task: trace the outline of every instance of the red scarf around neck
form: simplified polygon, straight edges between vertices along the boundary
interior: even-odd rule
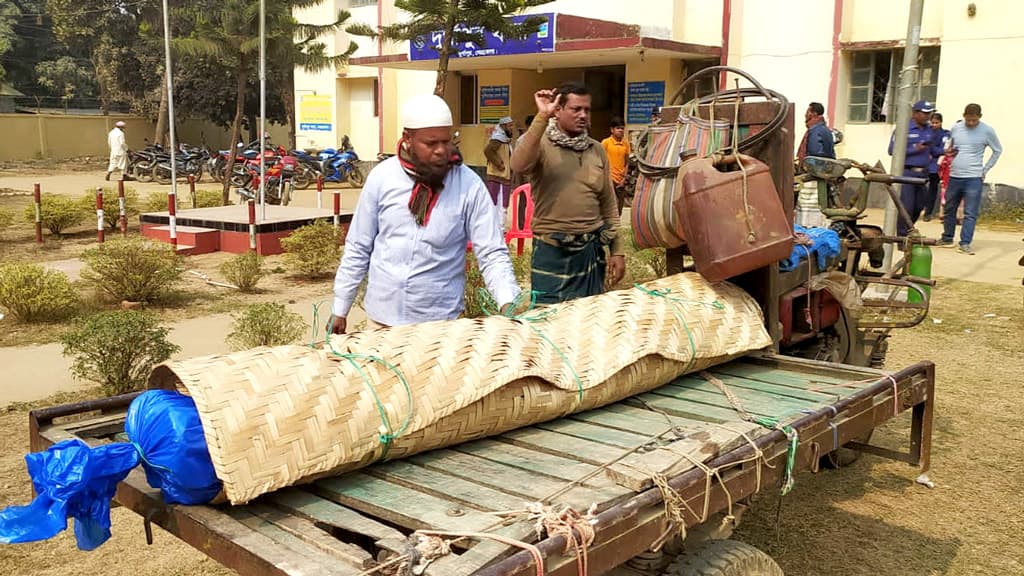
[[[419,226],[426,226],[429,222],[431,213],[439,198],[443,185],[439,185],[436,190],[421,178],[411,158],[411,154],[406,150],[404,144],[408,141],[402,138],[398,143],[396,156],[405,172],[415,181],[409,201],[409,208]],[[462,162],[462,156],[454,147],[449,162],[449,168]]]

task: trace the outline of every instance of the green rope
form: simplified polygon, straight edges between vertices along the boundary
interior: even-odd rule
[[[711,302],[689,299],[671,295],[671,289],[651,289],[635,283],[634,287],[642,292],[651,296],[664,298],[674,303],[673,314],[683,325],[689,341],[691,353],[691,357],[687,367],[688,371],[695,361],[696,354],[694,337],[687,323],[680,310],[682,306],[691,304],[700,305],[717,310],[723,310],[726,305],[717,299]],[[782,431],[786,436],[789,443],[787,451],[785,472],[781,493],[784,497],[791,491],[794,485],[793,471],[795,466],[795,459],[799,441],[798,431],[789,426],[781,426],[779,418],[767,417],[755,417],[749,419],[754,423],[769,429],[776,429]]]
[[[320,329],[320,306],[321,306],[329,301],[324,300],[312,304],[312,310],[313,308],[311,326],[312,330],[310,344],[308,345],[312,348],[315,348],[318,340]],[[330,330],[331,322],[329,321],[326,326],[326,330]],[[333,313],[331,318],[333,319]]]
[[[584,391],[583,383],[576,370],[563,350],[542,331],[534,325],[550,318],[557,312],[557,308],[549,307],[537,308],[537,296],[541,293],[537,291],[521,292],[513,301],[506,312],[501,312],[496,302],[485,290],[480,289],[481,307],[487,316],[497,316],[523,322],[527,326],[544,341],[553,348],[563,362],[570,370],[577,388],[577,404],[582,403]],[[525,309],[520,314],[515,312],[525,305]],[[530,299],[527,305],[526,298]]]
[[[683,305],[692,304],[697,304],[720,310],[725,308],[724,304],[717,300],[709,303],[704,301],[692,300],[669,295],[672,291],[666,288],[657,290],[648,288],[639,284],[635,284],[633,287],[650,296],[663,298],[673,303],[672,312],[676,318],[682,325],[686,333],[688,339],[690,352],[690,357],[685,368],[686,372],[692,368],[696,361],[696,343],[692,332],[685,318],[682,314],[681,309]]]
[[[332,314],[327,323],[325,328],[323,341],[326,349],[334,356],[344,359],[354,368],[371,394],[386,432],[378,435],[378,441],[385,447],[379,459],[385,459],[394,440],[403,434],[411,423],[413,402],[411,387],[404,375],[399,368],[385,359],[375,355],[354,353],[343,353],[336,350],[330,342],[330,329],[334,318]],[[371,379],[357,360],[379,363],[396,375],[399,381],[405,389],[409,411],[396,431],[387,414],[387,410],[380,398]],[[318,331],[318,304],[314,304],[314,330]]]

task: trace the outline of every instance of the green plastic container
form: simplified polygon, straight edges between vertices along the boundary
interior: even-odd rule
[[[930,247],[925,245],[914,245],[911,250],[911,260],[908,271],[911,276],[929,279],[931,278],[932,258],[932,253]],[[908,289],[908,303],[921,303],[923,300],[919,294],[913,289]],[[930,286],[925,285],[921,288],[930,296]]]

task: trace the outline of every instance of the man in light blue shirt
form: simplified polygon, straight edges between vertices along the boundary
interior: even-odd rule
[[[371,171],[362,190],[346,239],[345,250],[335,278],[332,332],[340,335],[347,330],[347,317],[361,281],[367,276],[367,289],[364,303],[370,328],[454,319],[463,311],[467,241],[471,242],[486,286],[500,307],[507,309],[520,293],[495,209],[483,181],[461,161],[451,144],[452,115],[444,99],[430,95],[411,98],[403,112],[404,129],[397,155],[382,162]]]
[[[994,129],[981,121],[981,106],[973,103],[966,105],[962,120],[953,125],[950,131],[950,147],[947,152],[953,156],[944,212],[944,229],[939,246],[952,246],[957,224],[957,211],[962,199],[965,205],[963,222],[957,252],[973,255],[972,241],[978,214],[980,209],[983,181],[989,170],[995,165],[1001,154],[1002,148]],[[988,161],[984,161],[985,147],[992,149]]]

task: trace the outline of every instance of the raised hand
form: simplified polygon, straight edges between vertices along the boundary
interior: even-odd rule
[[[534,95],[538,114],[544,115],[549,117],[553,115],[558,104],[560,97],[555,90],[546,89],[536,91]]]

